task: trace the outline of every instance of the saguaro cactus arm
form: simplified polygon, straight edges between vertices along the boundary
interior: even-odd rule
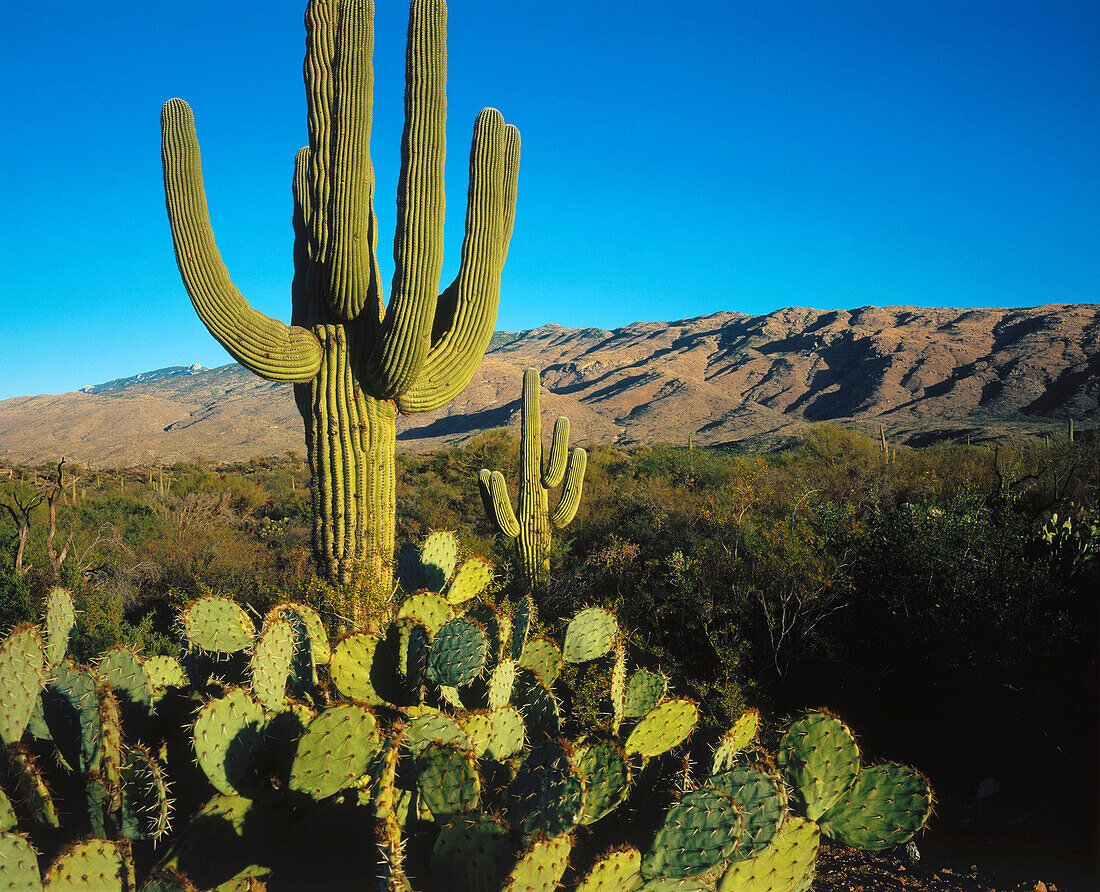
[[[565,474],[565,483],[557,507],[549,518],[551,524],[558,529],[564,528],[573,520],[579,507],[582,492],[583,480],[586,468],[586,451],[580,448],[576,448],[569,455],[567,468]]]
[[[494,521],[499,531],[510,538],[515,538],[520,535],[521,529],[512,507],[503,475],[498,471],[490,472],[483,468],[479,473],[479,486],[487,515]]]
[[[398,409],[407,414],[432,410],[447,403],[466,387],[476,370],[493,334],[500,294],[500,279],[510,240],[515,213],[520,149],[519,131],[507,123],[496,109],[484,109],[476,119],[471,147],[469,185],[465,233],[458,276],[438,299],[431,336],[431,346],[415,383],[397,398]]]
[[[200,153],[191,109],[182,99],[171,99],[162,109],[162,155],[166,204],[178,266],[196,312],[212,335],[243,365],[262,377],[278,381],[305,382],[313,379],[320,368],[322,349],[316,337],[307,329],[286,325],[253,309],[233,284],[215,243],[203,187]]]

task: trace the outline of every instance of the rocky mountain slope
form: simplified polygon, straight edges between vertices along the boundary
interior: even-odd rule
[[[399,450],[424,451],[469,438],[488,428],[517,425],[522,370],[534,366],[542,371],[544,417],[569,416],[575,443],[688,442],[758,449],[782,445],[814,423],[835,422],[877,433],[881,424],[891,442],[921,445],[942,440],[986,440],[1063,432],[1071,418],[1080,430],[1096,424],[1100,399],[1100,304],[1069,304],[1020,309],[861,308],[849,311],[789,308],[759,317],[730,312],[671,322],[637,323],[612,331],[545,326],[516,334],[498,333],[472,383],[455,401],[437,412],[403,418],[399,423]],[[199,455],[223,461],[304,448],[302,427],[289,386],[260,380],[235,364],[215,369],[172,368],[60,395],[15,398],[0,402],[0,460],[37,463],[65,457],[92,467],[171,462]]]

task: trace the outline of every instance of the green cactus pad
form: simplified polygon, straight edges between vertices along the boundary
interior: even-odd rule
[[[714,789],[702,788],[685,794],[668,811],[651,847],[642,860],[641,871],[646,877],[672,879],[700,876],[731,857],[739,844],[743,829],[741,810],[731,797]]]
[[[194,602],[184,610],[180,617],[183,633],[189,647],[211,653],[230,654],[251,649],[256,633],[253,624],[243,609],[231,599],[218,596],[207,596]]]
[[[21,739],[29,721],[41,688],[46,679],[48,667],[45,646],[37,628],[29,624],[16,626],[0,648],[0,743],[7,744],[17,743]]]
[[[446,592],[446,598],[452,604],[462,604],[480,595],[492,580],[492,564],[481,558],[473,557],[464,561],[459,567]]]
[[[693,732],[698,721],[699,711],[695,703],[685,698],[668,701],[657,706],[638,722],[626,740],[625,747],[627,754],[638,753],[646,759],[668,751],[682,742]]]
[[[786,806],[786,800],[780,780],[771,773],[753,766],[737,766],[711,776],[706,785],[730,795],[740,807],[744,825],[743,833],[737,847],[730,856],[730,860],[741,860],[751,858],[770,845],[777,833],[784,817]]]
[[[366,708],[353,703],[327,708],[312,720],[299,742],[291,770],[289,787],[292,791],[305,794],[315,799],[322,799],[352,785],[366,770],[371,758],[382,750],[382,738],[373,714]]]
[[[94,839],[77,843],[62,851],[51,865],[45,876],[45,888],[57,892],[68,892],[78,890],[89,892],[109,892],[116,889],[122,892],[133,887],[128,855],[118,843],[103,839]]]
[[[641,855],[637,849],[629,847],[624,849],[610,851],[598,859],[589,872],[579,883],[575,892],[636,892],[644,881],[640,871]]]
[[[748,709],[737,719],[732,727],[721,739],[715,748],[712,766],[712,774],[716,774],[734,766],[737,755],[755,741],[759,731],[759,713],[754,709]]]
[[[98,679],[92,671],[65,658],[56,669],[54,675],[43,693],[44,718],[62,760],[73,770],[86,773],[92,770],[92,764],[98,753],[99,739],[98,702],[96,692],[99,685]]]
[[[516,663],[510,659],[506,659],[499,662],[493,669],[489,677],[487,688],[487,704],[490,709],[498,709],[506,705],[510,702],[516,675]]]
[[[823,834],[857,849],[880,850],[904,844],[924,826],[931,812],[933,797],[928,779],[912,768],[888,763],[860,769],[853,785],[829,811],[822,815],[818,822]]]
[[[534,619],[535,608],[531,595],[524,595],[518,602],[515,609],[512,639],[512,656],[516,661],[520,658],[527,639],[530,627]]]
[[[46,653],[49,667],[54,669],[65,656],[71,632],[76,623],[76,611],[70,591],[59,587],[51,590],[46,597],[45,626]]]
[[[315,609],[308,605],[296,602],[283,602],[272,608],[264,619],[267,623],[281,618],[290,621],[295,631],[295,665],[308,665],[312,667],[327,664],[332,656],[326,631],[321,618]]]
[[[437,690],[442,701],[448,704],[458,711],[466,708],[461,696],[459,689],[455,687],[446,685],[440,685]]]
[[[392,667],[380,665],[385,662],[385,648],[382,640],[368,633],[356,633],[345,638],[336,645],[329,668],[332,682],[341,693],[348,698],[372,705],[379,705],[387,702],[377,690],[376,683],[386,686],[381,677],[392,673]]]
[[[10,801],[6,793],[0,788],[0,831],[12,831],[16,826],[18,821]]]
[[[525,744],[525,727],[522,715],[513,707],[506,706],[492,711],[489,716],[492,723],[492,735],[485,751],[486,757],[499,761],[509,758],[520,752]]]
[[[815,821],[836,804],[855,779],[860,761],[858,746],[849,729],[840,719],[822,711],[812,711],[792,723],[780,742],[777,760],[779,767],[785,771],[788,782],[804,804],[806,817]]]
[[[479,757],[483,755],[493,739],[494,733],[493,721],[489,713],[483,712],[468,712],[458,714],[456,718],[463,728],[470,740],[472,751]]]
[[[0,832],[0,885],[11,892],[41,892],[42,888],[36,853],[25,836],[11,832]]]
[[[772,843],[753,858],[732,863],[718,886],[719,892],[807,892],[813,879],[820,836],[820,831],[816,823],[792,815],[787,818]]]
[[[530,670],[518,668],[513,690],[512,703],[522,711],[532,742],[539,742],[560,737],[562,732],[562,725],[560,707],[556,698],[550,689]]]
[[[425,707],[418,710],[407,710],[414,713],[407,724],[402,742],[412,753],[417,754],[427,745],[434,742],[454,743],[464,748],[471,746],[470,738],[456,719],[437,710]]]
[[[434,636],[445,623],[455,617],[455,610],[447,600],[437,593],[428,591],[421,591],[408,597],[402,604],[397,614],[397,619],[414,619],[422,623]]]
[[[619,805],[627,795],[631,778],[631,771],[623,751],[609,740],[578,747],[574,755],[574,762],[584,780],[584,805],[580,823],[584,825],[594,823]]]
[[[518,665],[531,670],[540,678],[547,687],[552,687],[558,678],[564,665],[561,649],[551,640],[544,638],[528,639]]]
[[[440,743],[431,743],[421,751],[417,760],[418,773],[416,781],[422,804],[437,818],[476,810],[480,798],[481,788],[475,754],[454,744]]]
[[[418,701],[420,697],[420,687],[424,680],[427,665],[431,634],[427,628],[418,620],[407,618],[391,624],[389,640],[396,644],[396,656],[395,667],[398,680],[408,697]]]
[[[456,687],[468,684],[484,670],[488,652],[488,644],[484,629],[475,621],[465,616],[459,616],[447,622],[441,627],[433,640],[428,658],[426,677],[436,685],[450,685]]]
[[[420,546],[420,561],[424,578],[424,587],[439,593],[453,573],[457,561],[458,543],[455,534],[447,531],[437,531],[428,535]]]
[[[499,659],[501,654],[505,656],[511,656],[506,652],[510,646],[511,626],[511,620],[492,604],[484,601],[466,604],[464,615],[482,626],[485,631],[490,647],[490,656]],[[507,639],[508,648],[504,643]]]
[[[221,699],[211,700],[201,708],[194,724],[194,745],[199,765],[216,790],[225,795],[247,796],[253,791],[255,760],[262,743],[263,710],[244,688],[230,688]]]
[[[121,832],[125,838],[159,841],[170,830],[171,800],[168,794],[169,783],[165,769],[146,749],[137,744],[127,749],[126,759],[122,772],[123,786]]]
[[[294,629],[290,621],[280,618],[266,621],[249,665],[250,686],[253,696],[265,710],[277,711],[284,702],[287,682],[295,652],[295,638]]]
[[[429,873],[429,888],[454,890],[454,892],[498,892],[514,862],[513,848],[508,828],[490,816],[472,815],[468,817],[457,817],[442,825],[432,852]]]
[[[589,661],[603,656],[609,652],[613,646],[618,632],[618,622],[613,614],[601,608],[592,607],[583,610],[576,614],[567,627],[562,649],[563,657],[567,662],[578,663]]]
[[[125,715],[137,711],[148,715],[153,705],[153,685],[143,662],[136,652],[122,644],[108,649],[97,665],[96,670],[101,679],[111,685]]]
[[[658,878],[649,880],[638,888],[638,892],[712,892],[714,886],[705,879],[691,878],[675,879]]]
[[[9,745],[6,750],[9,768],[8,775],[10,779],[12,792],[24,811],[38,824],[56,829],[60,827],[60,816],[43,772],[30,752],[18,745]]]
[[[573,843],[572,837],[568,834],[553,838],[535,840],[521,855],[519,861],[508,876],[503,887],[504,892],[556,892],[559,886],[559,882],[566,870]]]
[[[97,751],[89,763],[88,769],[98,773],[104,781],[113,787],[121,784],[121,771],[124,760],[122,737],[121,715],[118,702],[110,686],[102,682],[96,689],[96,705],[95,718],[97,723],[98,739]]]
[[[624,718],[639,718],[644,716],[658,705],[667,691],[668,679],[663,673],[639,668],[629,676],[625,687],[623,707]]]
[[[583,780],[571,760],[569,751],[560,743],[551,743],[533,749],[524,760],[507,790],[507,814],[510,824],[526,836],[543,835],[553,837],[570,830],[579,820],[583,806]]]
[[[144,666],[154,692],[154,698],[167,687],[186,687],[188,682],[182,666],[178,660],[171,656],[157,655],[144,660]]]

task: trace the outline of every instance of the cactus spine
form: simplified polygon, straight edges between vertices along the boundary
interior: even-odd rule
[[[485,511],[500,532],[514,539],[528,585],[532,588],[543,579],[549,567],[550,527],[563,528],[574,519],[580,501],[587,458],[585,450],[576,447],[567,454],[569,434],[569,420],[561,416],[555,422],[549,456],[544,460],[539,401],[539,375],[537,369],[527,369],[523,379],[521,433],[521,454],[522,476],[519,495],[519,519],[512,508],[503,474],[498,471],[480,470],[478,480]],[[551,513],[548,508],[548,490],[561,484],[565,480],[557,508]]]
[[[202,182],[199,148],[191,109],[180,99],[169,99],[162,111],[162,155],[166,201],[179,270],[197,313],[212,335],[244,366],[264,378],[295,383],[297,403],[304,420],[312,483],[315,555],[321,572],[334,582],[350,587],[348,610],[354,620],[365,618],[357,590],[370,579],[391,588],[394,529],[396,414],[429,411],[446,403],[466,386],[480,362],[495,326],[501,274],[513,224],[519,156],[519,134],[494,108],[481,111],[474,126],[465,234],[459,272],[453,283],[436,296],[442,262],[446,94],[446,6],[443,0],[412,0],[406,60],[405,126],[402,141],[392,298],[385,306],[376,254],[378,236],[373,204],[374,178],[369,152],[372,105],[373,4],[368,0],[311,0],[306,11],[305,79],[310,144],[297,153],[293,180],[295,244],[291,326],[256,311],[233,285],[214,242]]]

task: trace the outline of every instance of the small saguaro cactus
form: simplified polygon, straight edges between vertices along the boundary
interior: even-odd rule
[[[437,296],[443,254],[446,49],[446,4],[441,0],[412,0],[406,58],[405,118],[398,189],[392,298],[384,304],[376,251],[378,232],[373,206],[374,176],[369,150],[372,109],[373,3],[369,0],[310,0],[306,12],[305,78],[310,144],[296,154],[293,182],[294,269],[291,326],[256,311],[232,284],[214,241],[203,188],[199,149],[191,108],[181,99],[169,99],[162,111],[162,155],[166,201],[179,270],[197,313],[212,335],[244,366],[265,379],[295,383],[297,404],[304,420],[312,483],[314,552],[322,575],[350,589],[348,613],[362,621],[363,605],[355,591],[367,580],[391,588],[394,539],[396,414],[430,411],[447,403],[469,383],[493,334],[499,301],[500,277],[512,231],[519,159],[519,134],[494,108],[481,111],[474,126],[465,232],[459,271],[453,283]]]
[[[519,493],[519,520],[512,508],[503,475],[498,471],[481,470],[477,477],[486,513],[500,532],[516,540],[516,545],[528,584],[533,587],[542,579],[549,566],[550,527],[563,528],[575,517],[580,501],[586,464],[586,451],[578,447],[568,452],[569,420],[561,416],[555,422],[549,456],[544,463],[544,447],[542,439],[539,398],[540,381],[537,369],[527,369],[523,379],[521,431],[521,454],[522,476]],[[564,486],[556,509],[551,513],[548,508],[548,490],[562,484],[564,478]]]

